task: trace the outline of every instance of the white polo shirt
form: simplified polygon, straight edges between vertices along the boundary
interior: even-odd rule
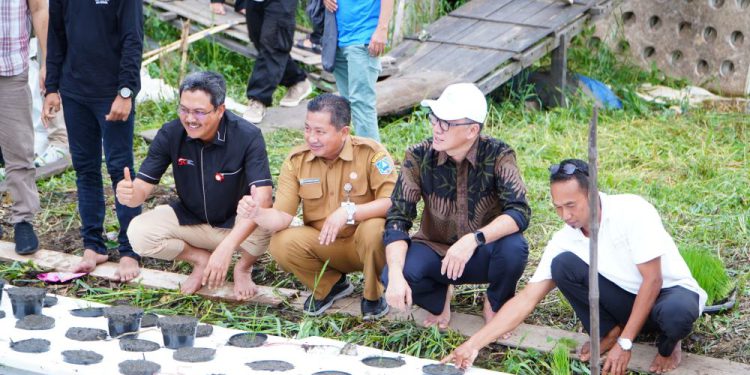
[[[661,266],[663,282],[662,288],[681,286],[699,295],[699,309],[702,313],[708,295],[697,283],[671,237],[663,227],[659,214],[653,206],[640,196],[630,194],[616,195],[608,195],[600,192],[602,218],[599,231],[598,258],[598,268],[599,274],[630,293],[637,294],[643,280],[637,266],[661,256]],[[555,233],[547,245],[537,268],[529,282],[538,282],[552,279],[551,262],[558,255],[566,251],[572,252],[589,265],[589,238],[583,235],[582,231],[566,225]]]

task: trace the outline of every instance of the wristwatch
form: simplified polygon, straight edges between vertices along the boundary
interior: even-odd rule
[[[474,234],[475,240],[478,246],[481,246],[486,244],[486,240],[483,232],[482,232],[478,230],[474,232]]]
[[[633,344],[631,340],[623,337],[618,337],[617,340],[617,344],[625,351],[629,351],[633,348],[632,347]]]
[[[352,202],[344,202],[346,203],[342,203],[342,205],[345,209],[347,214],[347,220],[346,224],[350,225],[355,224],[355,221],[354,216],[356,212],[356,205]]]
[[[127,99],[131,98],[133,93],[131,89],[127,87],[123,87],[118,91],[118,95],[125,99]]]

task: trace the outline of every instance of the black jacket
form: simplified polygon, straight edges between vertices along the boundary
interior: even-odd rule
[[[121,87],[128,87],[136,94],[140,88],[140,66],[142,61],[144,28],[143,0],[50,0],[46,86],[47,92],[55,92],[93,99],[114,98]]]

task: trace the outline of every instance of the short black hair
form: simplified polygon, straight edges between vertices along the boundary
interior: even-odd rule
[[[550,167],[550,184],[557,182],[561,182],[575,179],[578,183],[579,187],[588,193],[589,187],[589,165],[585,161],[578,159],[564,159],[560,163]],[[565,168],[566,165],[572,165],[575,167],[572,173],[566,173]],[[552,173],[554,166],[558,168]]]
[[[324,93],[314,98],[308,102],[307,108],[308,112],[319,112],[324,111],[330,113],[330,121],[338,131],[351,124],[351,108],[348,100],[338,95],[328,93]]]
[[[213,106],[217,107],[224,103],[226,95],[226,85],[224,77],[219,73],[211,71],[201,71],[192,73],[186,76],[180,85],[179,90],[180,97],[184,91],[194,91],[199,90],[207,93],[210,97],[210,101]]]

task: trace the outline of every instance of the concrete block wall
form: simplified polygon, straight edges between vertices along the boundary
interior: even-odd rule
[[[596,36],[602,39],[615,50],[624,54],[634,63],[645,68],[657,67],[669,76],[687,79],[694,84],[723,95],[742,96],[750,94],[750,0],[624,0],[609,17],[596,22]]]

